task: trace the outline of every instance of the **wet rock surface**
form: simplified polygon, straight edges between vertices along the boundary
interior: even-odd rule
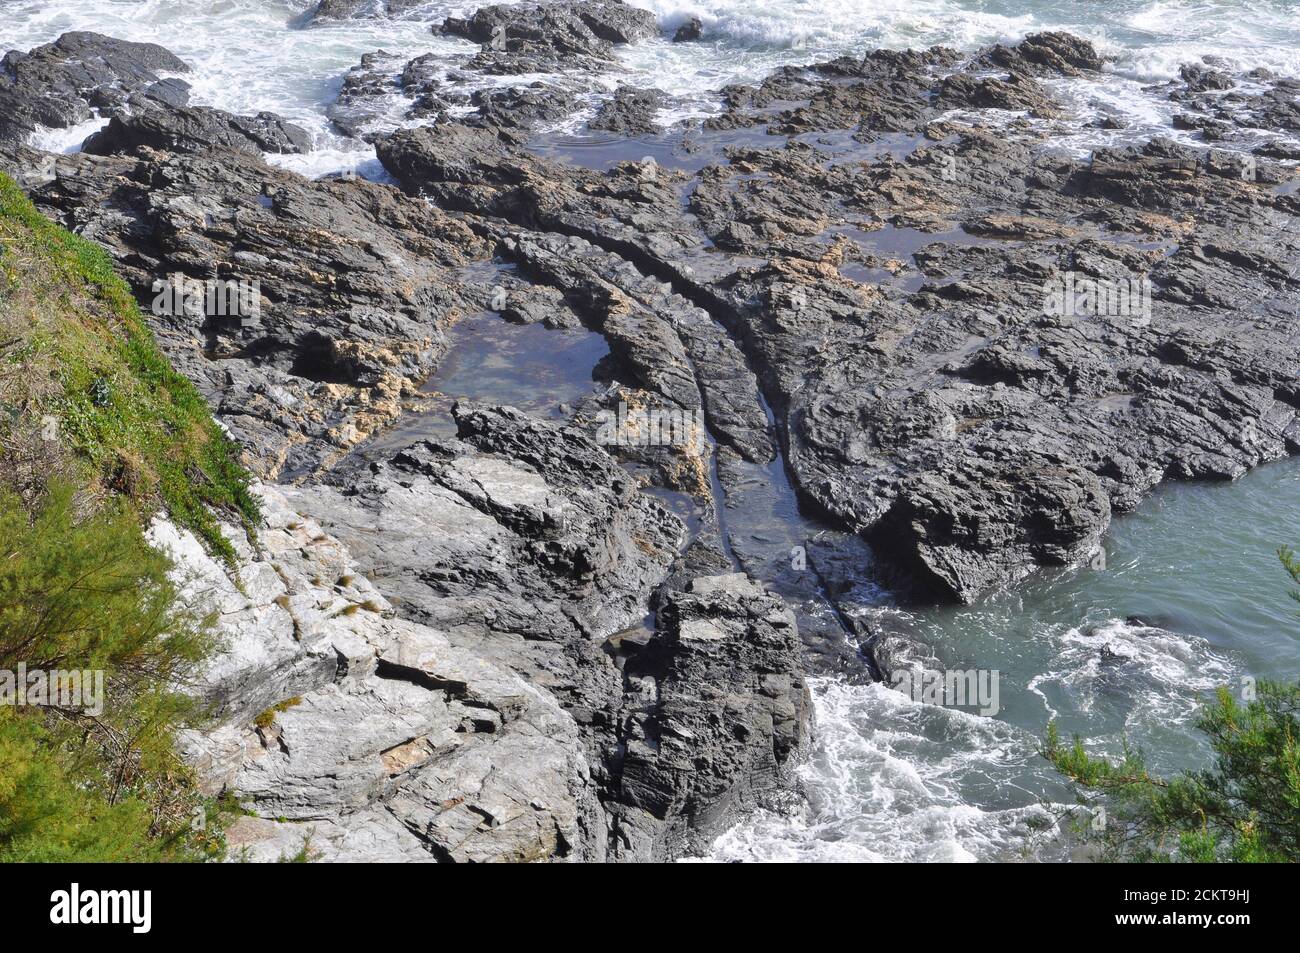
[[[108,114],[121,107],[131,94],[156,85],[164,72],[188,72],[188,65],[157,44],[129,42],[85,31],[65,33],[57,41],[27,52],[10,50],[0,62],[0,142],[22,142],[38,125],[55,128],[72,126],[92,119],[92,107]]]
[[[724,89],[721,113],[688,130],[656,130],[657,92],[624,87],[595,103],[592,130],[654,139],[661,160],[645,160],[642,139],[600,170],[543,156],[537,133],[591,102],[592,78],[616,73],[614,46],[658,35],[653,15],[616,2],[489,7],[434,28],[480,45],[456,61],[373,52],[348,74],[330,116],[340,129],[368,140],[400,189],[347,178],[307,182],[200,125],[201,152],[169,134],[57,159],[9,144],[0,156],[47,213],[108,247],[146,306],[167,273],[257,279],[262,303],[258,326],[166,313],[149,319],[174,364],[199,385],[264,477],[282,480],[263,551],[241,551],[242,571],[266,580],[245,593],[210,574],[236,648],[208,688],[225,724],[195,741],[195,758],[213,781],[265,806],[238,829],[253,858],[274,858],[310,831],[327,859],[664,859],[702,850],[743,811],[782,797],[811,728],[804,670],[880,677],[890,652],[856,611],[864,582],[890,582],[901,597],[969,601],[1046,566],[1074,565],[1095,553],[1110,520],[1165,479],[1228,479],[1300,448],[1299,197],[1283,134],[1291,125],[1292,80],[1194,65],[1162,89],[1209,148],[1156,138],[1080,155],[1060,143],[1080,130],[1054,91],[1060,78],[1087,81],[1104,63],[1088,42],[1057,32],[979,51],[879,51],[776,72],[758,84]],[[591,396],[566,407],[559,423],[469,401],[456,405],[456,436],[379,450],[365,440],[415,413],[455,322],[488,313],[522,324],[598,332],[608,344]],[[123,67],[105,79],[160,105],[121,111],[118,130],[190,111],[179,90]],[[699,441],[658,442],[645,436],[651,410],[702,423]],[[562,59],[572,81],[475,88],[481,77],[553,70]],[[1260,147],[1245,138],[1258,125],[1277,134]],[[606,440],[610,415],[637,421]]]
[[[488,73],[512,74],[553,72],[558,69],[603,70],[615,65],[613,47],[658,35],[653,13],[613,0],[580,0],[580,2],[495,5],[481,8],[468,18],[448,18],[437,29],[444,35],[460,37],[480,44],[480,53],[469,62],[468,68]]]
[[[457,94],[442,82],[440,63],[431,53],[409,59],[381,50],[363,55],[359,63],[345,74],[338,96],[326,109],[326,115],[344,134],[361,138],[373,126],[391,117],[395,111],[403,119],[436,119],[453,103],[465,103],[468,94]]]
[[[878,54],[777,73],[758,87],[728,90],[729,114],[710,124],[719,129],[765,123],[767,131],[799,136],[768,148],[733,147],[694,176],[626,163],[602,175],[547,164],[499,138],[474,151],[476,168],[463,168],[464,140],[452,130],[401,131],[379,142],[379,157],[404,185],[450,207],[573,235],[623,257],[705,307],[739,344],[774,412],[791,476],[804,502],[836,526],[868,535],[926,587],[964,601],[1045,565],[1070,565],[1095,552],[1113,511],[1127,509],[1162,478],[1230,478],[1296,448],[1294,376],[1300,360],[1290,314],[1296,255],[1295,194],[1274,188],[1292,172],[1269,164],[1207,154],[1163,140],[1074,160],[1045,149],[1049,130],[1009,115],[997,132],[974,122],[940,121],[946,107],[1056,117],[1061,109],[1037,78],[1056,72],[1076,76],[1101,62],[1085,42],[1049,33],[977,56],[974,66],[1001,65],[1008,77],[948,72],[957,59],[950,51]],[[1069,287],[1138,288],[1137,309],[1069,315],[1051,307],[1052,289]],[[769,108],[799,98],[807,105]]]
[[[658,90],[649,90],[621,87],[612,98],[600,106],[595,117],[589,124],[589,129],[633,135],[652,134],[661,130],[656,118],[658,111],[667,98]]]
[[[703,34],[703,22],[697,17],[691,17],[678,27],[674,33],[672,38],[673,42],[689,42],[700,39]]]
[[[215,147],[227,148],[260,156],[264,152],[283,154],[299,154],[311,150],[310,135],[304,130],[267,111],[251,116],[240,116],[207,107],[188,107],[171,103],[175,87],[168,87],[156,92],[155,85],[140,100],[133,100],[131,111],[113,116],[105,129],[90,136],[82,146],[84,152],[100,155],[128,153],[141,146],[172,152],[202,152]]]
[[[386,18],[403,18],[415,16],[425,4],[425,0],[322,0],[311,12],[311,21],[323,21]]]
[[[807,739],[811,718],[811,701],[803,681],[796,622],[790,608],[742,573],[695,577],[687,590],[669,593],[662,607],[659,632],[644,651],[625,667],[628,682],[658,702],[628,717],[626,751],[619,769],[616,835],[638,856],[659,856],[683,837],[694,852],[707,852],[712,833],[749,806],[776,801],[791,785],[790,771]]]

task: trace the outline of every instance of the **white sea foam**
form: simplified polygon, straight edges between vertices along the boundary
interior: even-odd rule
[[[29,143],[32,147],[46,151],[67,154],[79,152],[86,138],[98,131],[108,124],[109,120],[97,116],[91,119],[67,128],[55,129],[40,127],[31,137]]]
[[[1048,816],[1033,795],[1013,788],[1035,757],[1031,738],[1003,722],[933,705],[922,704],[881,684],[849,684],[834,679],[811,679],[818,734],[811,759],[800,771],[808,800],[807,808],[788,816],[764,810],[721,836],[710,859],[721,861],[917,861],[964,862],[1019,858],[1034,847],[1029,826],[1031,819]],[[1005,804],[977,804],[967,789],[971,773],[1012,787],[1001,792]]]
[[[1111,750],[1118,750],[1121,734],[1138,735],[1190,724],[1207,694],[1222,686],[1233,686],[1239,672],[1230,658],[1215,651],[1205,639],[1114,618],[1097,627],[1069,629],[1059,640],[1059,651],[1053,667],[1030,680],[1028,688],[1040,697],[1052,718],[1067,709],[1077,716],[1108,715],[1120,730],[1108,731]]]
[[[1130,135],[1170,130],[1171,106],[1144,92],[1142,86],[1174,77],[1180,64],[1215,56],[1239,68],[1267,67],[1282,73],[1300,75],[1300,6],[1266,0],[1076,0],[1064,3],[1028,2],[993,9],[975,0],[704,0],[641,0],[658,18],[664,36],[619,50],[627,83],[657,87],[679,98],[661,117],[667,121],[704,116],[718,111],[717,90],[730,83],[756,81],[778,66],[820,60],[877,47],[906,48],[939,43],[968,51],[993,41],[1012,41],[1038,29],[1069,29],[1090,37],[1115,58],[1109,79],[1062,82],[1063,94],[1085,116],[1110,114],[1125,120]],[[343,74],[365,54],[382,48],[408,58],[430,51],[456,58],[473,52],[467,41],[435,35],[430,28],[448,15],[465,16],[481,5],[474,0],[431,0],[402,18],[306,24],[314,0],[7,0],[0,23],[0,48],[28,49],[73,29],[90,29],[119,37],[163,44],[192,65],[193,101],[243,114],[267,109],[307,128],[322,156],[290,166],[330,173],[348,168],[350,148],[328,121],[323,109],[336,96]],[[675,44],[668,40],[675,28],[692,15],[704,22],[704,38],[698,42]],[[1090,130],[1075,143],[1080,150],[1126,136],[1124,132]],[[74,147],[75,131],[42,140],[64,150]],[[395,97],[388,127],[402,125],[405,102]],[[529,77],[484,77],[482,85],[524,83]],[[577,115],[558,128],[575,130],[583,117]]]

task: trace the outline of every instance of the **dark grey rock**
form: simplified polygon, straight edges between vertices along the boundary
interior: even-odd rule
[[[558,69],[609,69],[613,64],[613,46],[657,36],[656,20],[650,12],[613,0],[567,0],[555,3],[495,5],[481,8],[467,19],[448,17],[438,29],[443,35],[458,36],[481,45],[481,53],[469,62],[469,68],[483,72],[506,74],[554,71]]]
[[[88,31],[64,33],[58,40],[27,52],[12,50],[0,61],[0,141],[22,140],[40,125],[62,129],[92,118],[91,106],[110,113],[121,106],[131,94],[156,84],[162,72],[188,72],[189,66],[159,45],[119,40]]]
[[[1194,92],[1217,91],[1232,89],[1236,84],[1232,77],[1223,71],[1209,68],[1199,64],[1186,64],[1180,68],[1180,77],[1187,85],[1188,90]]]
[[[443,330],[465,304],[451,272],[491,252],[465,225],[391,188],[356,180],[311,180],[267,166],[258,156],[228,150],[193,154],[153,153],[145,158],[101,157],[89,154],[58,157],[53,178],[32,195],[53,216],[105,244],[148,310],[158,295],[154,285],[178,273],[188,278],[259,282],[260,314],[255,322],[185,313],[152,315],[153,331],[174,365],[197,384],[246,449],[249,464],[263,477],[297,477],[327,466],[371,432],[392,422],[432,369],[444,346]]]
[[[264,153],[297,154],[311,150],[310,136],[304,129],[266,111],[253,116],[239,116],[209,107],[173,106],[152,98],[136,102],[131,110],[113,117],[106,128],[90,136],[83,145],[84,152],[100,155],[124,154],[142,146],[166,152],[191,152],[222,148],[256,154]]]
[[[412,835],[459,860],[500,856],[664,859],[701,848],[741,812],[785,790],[808,729],[803,667],[877,676],[908,660],[871,617],[843,611],[864,575],[897,572],[913,597],[969,600],[1044,567],[1088,559],[1112,518],[1166,479],[1227,479],[1300,448],[1300,340],[1294,330],[1300,247],[1292,172],[1257,153],[1193,149],[1160,138],[1078,159],[1054,147],[1078,130],[1051,92],[1053,78],[1099,69],[1097,52],[1077,38],[1046,33],[964,58],[950,50],[882,51],[777,71],[759,84],[724,90],[724,112],[692,138],[691,171],[635,160],[597,171],[546,159],[524,148],[527,125],[549,111],[544,99],[480,96],[481,116],[374,137],[377,155],[405,192],[358,182],[305,182],[248,154],[33,158],[29,150],[4,149],[43,208],[110,249],[140,294],[154,272],[232,261],[261,280],[277,323],[258,332],[152,318],[159,339],[268,472],[304,477],[290,495],[348,545],[403,619],[556,700],[563,718],[467,714],[475,738],[445,784],[434,771],[403,774],[387,826],[367,814],[363,829],[404,851]],[[441,332],[462,314],[486,310],[485,293],[498,280],[510,294],[491,308],[511,320],[598,330],[611,350],[595,371],[602,388],[550,425],[509,409],[459,405],[458,438],[350,455],[360,436],[390,424],[441,353]],[[570,51],[587,67],[607,70],[610,40],[565,3],[524,25],[505,9],[451,25],[484,46],[471,68],[507,71]],[[1264,95],[1211,87],[1200,73],[1160,89],[1194,125],[1237,141],[1249,120],[1284,135],[1293,81],[1256,74]],[[703,454],[596,445],[594,415],[634,401],[703,412],[711,440]],[[353,82],[357,109],[390,94],[469,98],[433,59],[364,61]],[[464,778],[488,778],[487,725],[502,726],[504,817],[521,819],[518,839],[438,810]],[[1065,280],[1150,280],[1150,313],[1061,314],[1049,306],[1049,289]],[[373,790],[330,774],[334,748],[280,769],[329,800]],[[287,731],[300,742],[349,716],[323,696]],[[688,493],[697,506],[685,525],[639,489],[642,481]],[[509,799],[533,782],[556,804],[527,810]],[[495,26],[518,22],[514,51],[492,48]],[[806,545],[807,566],[781,571],[788,540]],[[554,745],[530,755],[522,742],[535,722]],[[468,690],[437,688],[439,703],[460,712]],[[541,765],[530,781],[515,758]],[[446,678],[442,667],[405,676]]]
[[[693,580],[691,593],[669,593],[657,635],[636,636],[651,589],[664,580],[682,536],[683,526],[647,495],[589,436],[574,428],[555,428],[507,408],[456,405],[459,440],[413,446],[382,463],[339,470],[324,485],[291,490],[287,497],[348,547],[361,571],[383,580],[384,591],[398,599],[402,616],[445,632],[450,643],[545,688],[579,725],[606,820],[600,850],[609,859],[662,860],[699,850],[746,811],[784,786],[810,732],[810,707],[799,661],[799,642],[793,617],[783,603],[740,575]]]
[[[1103,68],[1105,61],[1089,41],[1063,32],[1042,32],[1030,35],[1014,46],[996,45],[982,55],[978,62],[982,65],[992,66],[1029,75],[1078,75],[1084,72],[1096,72]]]
[[[310,14],[311,22],[321,21],[364,19],[401,19],[410,18],[419,14],[421,9],[428,6],[428,0],[322,0]]]
[[[771,149],[735,148],[693,177],[629,163],[603,174],[548,165],[499,137],[473,145],[452,129],[401,132],[378,143],[380,158],[399,180],[446,206],[574,236],[628,260],[703,306],[739,343],[775,413],[796,487],[805,504],[840,527],[869,535],[915,577],[951,598],[968,599],[1044,565],[1077,563],[1094,549],[1113,511],[1130,508],[1151,486],[1168,477],[1229,478],[1295,448],[1297,345],[1282,303],[1296,279],[1297,245],[1284,226],[1297,200],[1268,186],[1269,168],[1247,182],[1243,164],[1157,140],[1139,150],[1098,152],[1091,162],[1070,161],[1037,149],[1049,132],[1028,125],[934,130],[947,144],[926,144],[941,108],[1013,109],[1058,116],[1059,106],[1036,78],[1096,68],[1100,60],[1085,42],[1047,35],[976,57],[977,68],[997,62],[1010,70],[1008,80],[957,71],[950,52],[880,53],[778,72],[757,87],[726,91],[731,113],[763,114],[770,133],[848,130],[844,151],[884,137],[915,136],[900,158],[889,152],[866,163],[838,161],[805,141]],[[1146,276],[1153,287],[1152,319],[1059,321],[1045,312],[1045,288],[1068,272],[1104,282]],[[620,352],[634,386],[682,398],[662,374],[681,360],[671,347],[657,372],[651,348],[638,364]],[[874,283],[848,276],[858,266],[886,273]],[[889,257],[892,233],[919,235]],[[684,194],[695,221],[682,220],[676,204]]]
[[[615,819],[615,835],[650,856],[676,856],[684,850],[703,854],[738,815],[787,791],[811,730],[812,708],[799,660],[800,648],[794,617],[784,603],[741,574],[694,578],[687,591],[672,592],[662,607],[659,632],[643,652],[628,662],[625,672],[628,682],[646,684],[649,702],[625,717],[625,751],[617,768],[618,800],[610,809]]]
[[[183,80],[172,78],[167,78],[151,85],[144,92],[145,97],[171,106],[180,107],[186,106],[189,102],[191,85]]]
[[[656,115],[666,101],[666,96],[658,89],[641,89],[623,86],[616,91],[613,97],[602,104],[589,124],[589,129],[616,132],[626,135],[640,135],[653,134],[661,130]]]
[[[688,42],[700,39],[703,33],[703,24],[699,17],[691,17],[679,26],[675,32],[672,39],[673,43]]]
[[[549,84],[538,82],[526,87],[513,87],[501,90],[479,90],[472,95],[471,102],[480,110],[476,121],[486,126],[513,128],[527,128],[540,123],[557,121],[571,114],[576,108],[576,97],[569,91]]]

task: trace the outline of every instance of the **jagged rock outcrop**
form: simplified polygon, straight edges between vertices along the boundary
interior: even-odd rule
[[[1010,72],[1044,76],[1076,76],[1089,71],[1101,71],[1106,61],[1089,41],[1067,33],[1054,31],[1033,34],[1014,45],[997,44],[981,55],[977,61],[979,65],[1006,70]]]
[[[161,520],[149,531],[156,544],[175,559],[184,597],[199,612],[217,611],[223,647],[198,688],[221,723],[212,730],[187,732],[182,743],[209,793],[234,792],[251,816],[239,818],[227,832],[233,858],[265,861],[294,855],[305,846],[313,859],[340,861],[386,860],[486,862],[597,859],[602,840],[590,835],[598,807],[574,723],[545,693],[474,652],[456,647],[439,631],[395,617],[394,608],[357,570],[346,550],[314,522],[296,514],[273,487],[260,490],[266,520],[255,549],[232,530],[240,565],[233,579],[190,535]]]
[[[1102,62],[1088,43],[1063,34],[1042,34],[977,55],[966,72],[953,51],[888,52],[778,71],[756,87],[726,90],[727,114],[706,124],[721,129],[763,124],[769,136],[844,129],[850,138],[726,149],[727,159],[691,175],[627,162],[603,174],[545,163],[507,138],[450,127],[401,131],[377,142],[379,157],[404,186],[452,208],[575,237],[627,260],[707,310],[738,342],[775,414],[792,477],[803,501],[836,526],[867,535],[934,592],[965,601],[1045,565],[1078,563],[1095,550],[1113,511],[1128,509],[1162,478],[1229,478],[1299,447],[1295,380],[1300,361],[1285,302],[1294,284],[1296,196],[1275,188],[1286,170],[1158,141],[1078,161],[1042,149],[1054,129],[1025,120],[1003,120],[995,134],[972,120],[939,122],[943,110],[1025,111],[1040,117],[1059,116],[1060,107],[1040,78],[1084,74]],[[1051,291],[1070,282],[1147,294],[1134,313],[1053,314]],[[680,362],[675,347],[631,367],[635,385],[672,394],[655,380]],[[993,65],[1009,71],[1005,79],[986,75]]]
[[[671,40],[676,43],[689,42],[700,39],[703,33],[703,21],[698,17],[690,17],[677,28]]]
[[[572,92],[552,84],[537,82],[525,87],[514,87],[501,90],[479,90],[471,95],[470,101],[478,110],[478,114],[470,120],[476,125],[512,129],[527,129],[541,123],[555,122],[574,112],[577,107],[577,99]]]
[[[714,834],[748,806],[779,798],[791,789],[791,771],[807,738],[811,721],[811,701],[803,681],[795,616],[785,604],[741,573],[694,578],[687,591],[671,592],[660,609],[659,634],[624,669],[629,682],[641,686],[654,703],[628,717],[626,749],[618,776],[617,834],[645,857],[664,854],[664,845],[684,839],[693,852],[707,852]]]
[[[213,316],[168,306],[152,316],[154,331],[172,362],[198,385],[245,448],[249,462],[263,477],[304,475],[327,465],[373,431],[393,421],[442,353],[444,328],[467,306],[452,273],[491,251],[461,222],[389,188],[359,181],[311,180],[267,166],[258,156],[227,150],[192,155],[146,151],[131,157],[61,156],[50,171],[54,178],[32,192],[36,200],[74,229],[105,244],[149,310],[178,275],[200,283],[209,280],[257,283],[257,315]]]
[[[640,89],[624,86],[616,91],[613,97],[599,107],[596,115],[588,125],[593,130],[616,132],[626,135],[643,135],[657,133],[661,128],[657,120],[658,111],[667,99],[661,91],[654,89]]]
[[[592,128],[630,132],[655,132],[655,114],[665,98],[659,91],[626,89],[609,98],[597,74],[618,69],[614,47],[657,35],[656,21],[650,12],[612,0],[566,0],[552,3],[498,5],[481,8],[468,18],[449,17],[435,30],[444,35],[461,37],[482,45],[473,58],[426,54],[407,60],[382,50],[367,54],[345,76],[337,100],[326,108],[330,118],[345,134],[372,139],[398,111],[408,119],[447,120],[449,108],[472,106],[476,114],[459,119],[466,124],[527,134],[537,127],[560,122],[583,109],[583,100],[596,95],[606,99]],[[529,74],[550,74],[543,78],[511,86],[483,85],[485,76]]]
[[[460,440],[446,445],[428,442],[400,451],[385,463],[352,464],[333,473],[324,484],[286,489],[287,497],[348,546],[363,571],[379,581],[387,595],[400,601],[405,616],[449,631],[489,659],[505,659],[561,697],[589,692],[594,706],[609,688],[588,689],[616,678],[616,670],[600,648],[603,640],[642,621],[646,594],[663,579],[683,532],[680,522],[637,488],[636,482],[587,435],[572,428],[559,429],[507,408],[473,408],[456,406]]]
[[[368,135],[371,128],[387,119],[394,108],[394,102],[401,101],[405,118],[433,120],[443,115],[448,106],[468,104],[470,94],[442,81],[438,58],[429,53],[410,59],[380,50],[362,56],[359,64],[346,72],[337,99],[326,107],[326,116],[345,134],[360,138]]]
[[[92,106],[108,116],[123,106],[131,95],[158,84],[163,72],[188,72],[189,66],[158,44],[129,42],[90,32],[66,32],[58,40],[27,52],[10,50],[0,62],[0,142],[23,140],[40,125],[61,129],[92,119]]]
[[[209,107],[191,107],[170,104],[147,93],[144,99],[132,100],[132,108],[113,116],[106,128],[90,136],[83,145],[83,152],[100,155],[123,154],[142,146],[165,152],[201,152],[216,147],[231,149],[259,155],[264,152],[283,154],[301,154],[311,148],[310,136],[304,129],[266,111],[252,116],[240,116]]]
[[[494,5],[481,8],[468,18],[448,17],[437,30],[445,35],[461,37],[481,45],[481,52],[469,62],[468,68],[486,73],[512,74],[552,72],[558,69],[608,70],[614,63],[613,47],[617,44],[626,44],[657,35],[657,24],[651,12],[614,0],[567,0],[555,3]]]
[[[765,303],[748,330],[749,350],[785,419],[791,468],[801,490],[826,512],[870,534],[941,591],[963,600],[1045,565],[1077,563],[1096,547],[1112,511],[1131,508],[1151,486],[1168,477],[1227,479],[1298,448],[1294,378],[1300,359],[1284,301],[1294,280],[1287,265],[1300,251],[1287,224],[1299,209],[1292,198],[1169,143],[1095,156],[1090,164],[1039,155],[992,137],[968,133],[955,149],[921,148],[904,161],[886,160],[843,185],[844,205],[829,209],[827,230],[803,256],[818,259],[799,269],[792,261],[736,275],[733,300]],[[917,275],[910,287],[895,279],[858,285],[845,254],[814,251],[832,240],[837,219],[857,231],[854,246],[887,248],[896,234],[903,272]],[[1068,281],[1149,294],[1144,307],[1097,314],[1061,314],[1051,302]],[[752,251],[785,236],[738,232],[725,208],[741,207],[750,221],[764,193],[744,185],[747,200],[709,207],[704,220]],[[775,173],[767,188],[778,190],[782,165],[762,162]],[[815,342],[836,341],[829,352]]]
[[[198,612],[216,611],[223,649],[194,688],[220,723],[185,736],[184,747],[209,792],[231,791],[254,816],[238,819],[227,835],[235,856],[265,861],[306,849],[322,860],[402,859],[470,862],[667,859],[701,849],[745,810],[783,789],[811,730],[794,618],[784,604],[741,576],[695,579],[692,593],[668,592],[659,635],[637,629],[651,590],[663,578],[683,528],[585,437],[549,428],[504,408],[463,411],[460,442],[413,447],[344,493],[320,487],[260,490],[266,517],[255,548],[232,529],[240,564],[233,578],[188,534],[158,520],[150,537],[176,560],[184,598]],[[319,513],[332,534],[298,510]]]

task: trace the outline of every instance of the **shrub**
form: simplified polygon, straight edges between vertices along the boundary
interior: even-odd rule
[[[1214,758],[1213,766],[1166,779],[1150,775],[1140,752],[1126,746],[1123,758],[1116,762],[1087,754],[1078,738],[1064,745],[1052,723],[1041,753],[1076,786],[1081,804],[1106,807],[1106,824],[1081,828],[1085,841],[1098,849],[1104,859],[1144,861],[1177,860],[1193,862],[1300,862],[1300,685],[1260,680],[1252,698],[1239,700],[1223,688],[1197,719],[1197,728],[1208,735]],[[1300,566],[1287,548],[1278,553],[1290,577],[1300,583]]]
[[[31,518],[14,492],[0,494],[0,669],[102,671],[104,689],[101,712],[50,702],[38,707],[0,706],[0,859],[47,860],[139,860],[200,855],[205,849],[203,832],[190,830],[192,816],[203,809],[186,769],[173,750],[175,729],[196,715],[192,702],[176,691],[211,647],[205,623],[178,610],[166,559],[146,544],[130,507],[109,508],[85,518],[77,516],[74,488],[56,483]]]

